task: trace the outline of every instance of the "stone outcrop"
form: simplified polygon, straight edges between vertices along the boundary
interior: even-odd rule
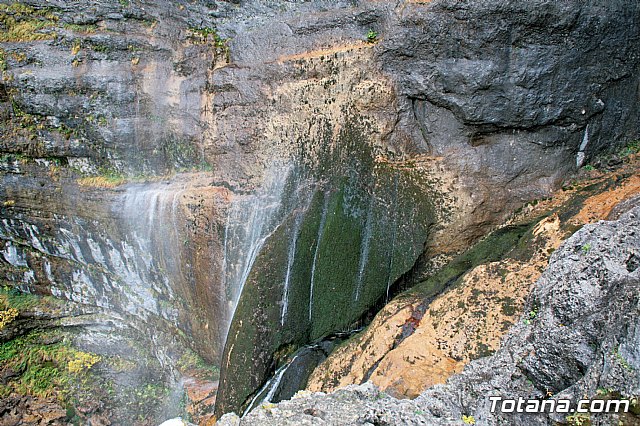
[[[582,176],[547,199],[528,205],[500,231],[507,234],[514,223],[526,224],[518,236],[502,243],[508,246],[501,258],[484,258],[488,251],[495,256],[500,242],[496,232],[444,267],[442,271],[455,270],[461,265],[463,273],[445,275],[445,291],[434,299],[432,289],[440,284],[432,276],[401,295],[382,309],[364,332],[344,344],[316,369],[310,379],[307,390],[328,392],[344,386],[369,381],[391,396],[414,398],[433,385],[444,382],[472,360],[487,356],[496,351],[502,338],[523,313],[524,303],[555,249],[579,227],[600,220],[617,218],[616,211],[631,206],[640,191],[637,154],[625,159],[625,164],[612,172],[600,171],[582,172]]]
[[[526,313],[505,338],[500,349],[494,355],[471,362],[462,373],[454,376],[445,384],[433,386],[414,400],[397,400],[379,391],[371,384],[348,387],[330,394],[302,392],[292,400],[260,407],[240,420],[231,415],[221,418],[220,424],[450,424],[462,424],[463,417],[477,424],[554,424],[573,420],[565,414],[491,413],[489,396],[508,398],[568,399],[575,405],[580,398],[605,399],[638,395],[640,383],[638,356],[638,288],[640,280],[637,258],[640,207],[635,207],[615,221],[604,221],[586,225],[567,240],[552,254],[549,265],[535,285],[526,305]],[[633,424],[637,419],[637,399],[633,411],[623,414],[590,414],[591,424]],[[586,421],[588,416],[577,420]]]

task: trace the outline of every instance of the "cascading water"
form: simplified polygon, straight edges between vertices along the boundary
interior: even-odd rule
[[[365,228],[361,246],[360,258],[355,295],[355,302],[359,300],[362,289],[365,268],[368,261],[370,240],[372,235],[373,223],[373,218],[372,216],[374,199],[372,195],[370,200],[365,224]]]
[[[180,186],[154,183],[129,186],[121,202],[122,213],[131,230],[133,247],[129,248],[123,246],[123,253],[133,251],[133,265],[124,259],[116,264],[121,264],[121,271],[116,268],[116,272],[142,300],[145,306],[158,304],[154,292],[170,297],[172,292],[171,282],[184,280],[181,265],[180,238],[178,223],[178,209],[180,198],[185,189]],[[118,251],[112,250],[111,257],[116,256]],[[163,288],[158,287],[163,284]]]
[[[394,281],[410,267],[424,243],[429,211],[421,208],[430,202],[425,196],[417,203],[406,203],[404,194],[422,192],[423,180],[410,169],[398,168],[394,163],[376,162],[366,147],[360,149],[329,151],[317,170],[303,158],[286,172],[269,170],[261,189],[254,194],[233,200],[226,231],[226,255],[223,261],[232,308],[226,338],[216,410],[217,414],[244,409],[281,365],[283,352],[306,342],[311,342],[355,324],[382,296],[391,297]],[[284,389],[305,384],[284,377],[280,386]],[[313,192],[308,207],[303,207],[307,192]],[[358,140],[350,133],[347,141]],[[393,256],[400,251],[408,255]]]
[[[240,196],[233,200],[228,215],[224,233],[224,243],[222,269],[228,303],[228,309],[226,330],[228,331],[245,284],[255,261],[264,243],[276,228],[283,216],[283,197],[287,181],[293,168],[291,165],[274,165],[266,170],[261,187],[253,194],[249,196]]]
[[[291,361],[283,365],[275,372],[273,376],[256,394],[247,407],[243,415],[245,415],[258,405],[259,403],[272,402],[276,392],[277,392],[283,377],[287,370],[296,359],[298,356],[294,356]]]
[[[293,266],[295,258],[296,248],[303,215],[301,211],[297,212],[292,233],[292,237],[288,253],[287,266],[282,299],[282,305],[280,322],[283,326],[284,324],[287,313],[289,300],[289,289]]]

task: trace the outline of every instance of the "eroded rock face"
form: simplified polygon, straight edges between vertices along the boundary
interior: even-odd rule
[[[632,22],[638,15],[638,8],[621,1],[608,4],[588,5],[571,2],[552,4],[544,2],[444,2],[408,2],[401,6],[390,23],[380,50],[381,67],[397,82],[402,133],[410,131],[416,148],[441,158],[447,170],[455,170],[459,209],[454,210],[456,238],[471,237],[483,227],[473,226],[496,215],[499,206],[508,205],[532,193],[544,198],[573,164],[579,149],[593,154],[606,145],[605,138],[595,134],[620,135],[637,127],[638,106],[625,100],[625,79],[633,77],[637,53],[624,47],[627,36],[617,30],[621,25],[635,27]],[[448,245],[452,245],[450,228],[444,228],[442,238]],[[594,51],[589,47],[593,42],[599,45]]]
[[[535,319],[527,315],[511,331],[495,355],[472,362],[459,374],[454,376],[445,384],[432,387],[414,400],[396,400],[378,392],[371,384],[352,386],[328,395],[321,393],[303,393],[290,401],[258,409],[239,421],[228,415],[221,420],[221,424],[306,424],[360,424],[386,422],[392,424],[459,424],[463,416],[472,416],[476,422],[484,424],[550,424],[565,420],[562,415],[490,413],[490,396],[500,396],[504,398],[568,398],[575,404],[579,398],[603,396],[602,389],[612,397],[637,395],[640,390],[640,380],[635,352],[638,345],[638,288],[640,281],[638,265],[631,262],[637,255],[640,208],[636,207],[615,221],[587,225],[567,240],[551,257],[549,266],[538,281],[527,304],[527,312],[536,309]],[[634,422],[632,413],[623,415],[611,414],[591,415],[591,422],[610,421]]]

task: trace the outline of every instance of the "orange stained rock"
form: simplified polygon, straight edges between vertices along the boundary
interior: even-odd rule
[[[580,211],[572,220],[575,223],[580,224],[593,223],[599,220],[604,220],[615,206],[621,201],[639,193],[640,193],[640,176],[637,173],[619,187],[588,198],[585,202],[583,207]]]

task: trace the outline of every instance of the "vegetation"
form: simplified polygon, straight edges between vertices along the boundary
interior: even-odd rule
[[[470,416],[464,415],[462,417],[462,421],[466,424],[471,425],[475,425],[476,422],[474,416]]]
[[[576,413],[566,417],[566,419],[569,425],[578,426],[585,426],[591,424],[590,414],[588,413]]]
[[[50,9],[36,9],[30,6],[19,3],[13,3],[11,4],[0,4],[0,24],[5,30],[0,33],[0,42],[19,42],[53,39],[56,35],[54,31],[45,31],[56,25],[58,18]]]
[[[64,29],[75,32],[85,34],[92,34],[96,32],[97,28],[97,26],[92,24],[77,24],[67,23],[63,25]]]
[[[4,329],[4,327],[13,321],[17,317],[19,313],[17,309],[11,307],[5,306],[0,309],[0,330]],[[0,300],[0,304],[2,304],[1,298]]]
[[[0,345],[0,364],[3,370],[11,370],[18,375],[0,389],[0,394],[6,394],[12,391],[41,397],[55,396],[64,401],[72,386],[78,382],[78,377],[86,372],[95,364],[100,361],[100,357],[94,354],[83,352],[73,348],[69,344],[54,333],[46,333],[37,331],[4,343]]]
[[[5,397],[12,393],[42,397],[54,397],[65,406],[79,392],[90,393],[91,368],[102,359],[98,355],[81,351],[71,346],[71,342],[62,332],[35,330],[0,344],[0,370],[6,373],[7,379],[0,384],[0,398]],[[17,319],[23,311],[34,310],[49,310],[57,308],[61,302],[52,298],[23,293],[6,285],[0,291],[0,317],[4,328]]]
[[[188,348],[187,350],[178,361],[176,365],[180,371],[189,373],[189,374],[199,378],[210,380],[215,380],[219,379],[220,371],[218,367],[207,363],[196,353]]]
[[[620,152],[619,155],[623,156],[621,157],[626,157],[633,154],[637,154],[640,150],[640,140],[632,140],[634,141],[630,141]]]
[[[451,285],[455,285],[466,272],[481,264],[500,260],[513,250],[518,249],[518,245],[523,243],[527,246],[533,225],[538,222],[539,218],[530,223],[505,227],[497,230],[468,250],[455,258],[435,274],[408,291],[409,296],[417,295],[429,297],[437,294],[445,288]]]
[[[121,185],[127,182],[127,180],[125,176],[112,169],[104,168],[100,170],[100,174],[96,176],[90,176],[81,178],[77,181],[80,186],[96,187],[103,188],[113,188]]]
[[[24,293],[15,288],[10,287],[9,285],[5,285],[0,291],[0,308],[6,309],[7,308],[13,308],[22,311],[33,309],[39,305],[44,305],[51,308],[57,304],[57,300],[51,297],[42,297],[27,293]]]
[[[216,56],[219,55],[224,56],[227,61],[229,61],[230,52],[229,45],[229,39],[220,37],[215,28],[207,27],[201,27],[195,28],[193,27],[188,29],[189,36],[188,37],[194,44],[203,44],[212,43],[216,51]]]
[[[529,312],[527,317],[525,318],[524,323],[528,325],[537,317],[538,313],[538,308],[537,306],[533,306],[531,310]]]
[[[635,369],[628,362],[619,352],[619,347],[613,350],[613,354],[617,362],[626,370],[630,372],[631,372]]]
[[[370,29],[367,34],[367,41],[370,43],[375,43],[378,39],[378,34],[377,32]]]

